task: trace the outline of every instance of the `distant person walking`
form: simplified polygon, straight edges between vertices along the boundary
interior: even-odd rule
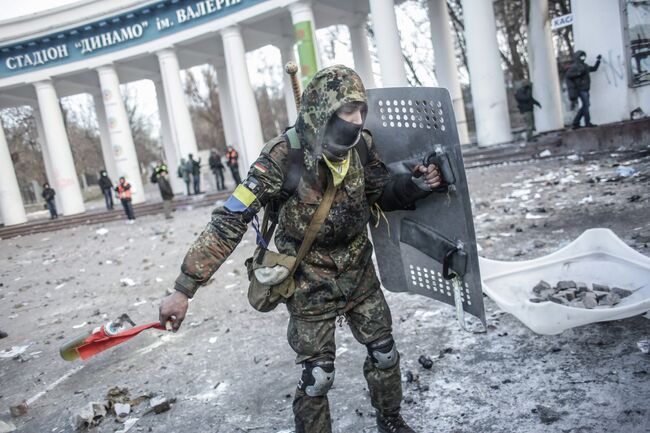
[[[135,217],[132,204],[132,191],[131,186],[126,180],[123,176],[119,178],[119,183],[115,190],[123,206],[125,213],[127,217],[127,223],[132,223],[135,221]]]
[[[526,80],[524,80],[514,94],[516,100],[519,112],[522,114],[527,127],[526,136],[527,141],[533,137],[533,131],[535,130],[534,115],[534,106],[536,105],[541,109],[541,104],[536,100],[534,99],[532,91],[532,84]]]
[[[194,194],[201,194],[200,187],[200,183],[201,161],[201,157],[197,160],[193,160],[193,154],[188,154],[190,164],[193,183]]]
[[[104,196],[107,210],[112,210],[114,206],[113,195],[113,185],[105,170],[101,170],[98,184]]]
[[[50,218],[53,219],[59,218],[58,217],[55,201],[55,197],[56,193],[55,190],[50,187],[49,183],[45,182],[43,186],[42,196],[46,203],[46,206],[50,213]]]
[[[183,179],[186,186],[186,194],[191,196],[190,185],[191,163],[188,164],[189,161],[187,161],[183,158],[181,158],[180,164],[178,168],[178,177]]]
[[[590,72],[595,72],[598,68],[600,64],[602,56],[598,55],[594,66],[590,66],[585,63],[586,55],[584,51],[580,50],[575,52],[573,62],[566,73],[565,79],[567,86],[568,94],[573,108],[579,98],[581,106],[573,120],[572,125],[574,129],[581,128],[580,121],[584,118],[585,127],[593,127],[598,125],[591,123],[589,110],[590,102]]]
[[[236,186],[237,185],[241,184],[241,180],[239,172],[238,161],[238,154],[236,150],[232,146],[228,146],[228,150],[226,154],[226,164],[230,169]]]
[[[216,181],[216,185],[217,191],[225,190],[224,173],[223,175],[224,166],[222,162],[221,157],[214,149],[211,153],[209,160],[209,165],[211,170],[215,176]]]
[[[163,209],[166,219],[172,219],[172,202],[174,194],[169,181],[168,170],[166,164],[159,164],[154,170],[151,181],[158,184],[163,202]]]

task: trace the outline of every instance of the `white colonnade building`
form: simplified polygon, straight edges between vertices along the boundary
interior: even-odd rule
[[[83,93],[92,94],[98,120],[104,166],[113,180],[124,175],[134,188],[134,203],[146,201],[132,136],[119,85],[146,78],[154,83],[159,107],[164,154],[171,173],[175,175],[180,159],[197,152],[197,144],[182,86],[180,71],[197,65],[212,64],[216,70],[226,143],[238,149],[242,172],[262,149],[263,139],[258,110],[246,61],[246,52],[271,44],[279,48],[283,62],[297,60],[304,85],[322,65],[314,30],[333,25],[348,25],[355,68],[369,88],[375,86],[366,25],[370,16],[383,86],[408,86],[394,4],[404,0],[82,0],[75,3],[28,16],[0,22],[0,108],[29,105],[33,108],[48,181],[56,190],[60,214],[69,215],[85,212],[84,205],[59,103],[61,97]],[[504,79],[500,63],[493,12],[490,0],[463,0],[471,83],[478,144],[486,146],[511,140]],[[539,7],[531,8],[531,52],[535,66],[535,89],[545,89],[545,94],[536,96],[549,108],[539,113],[544,130],[561,129],[561,120],[551,112],[560,104],[557,71],[547,62],[554,57],[549,33],[547,0],[535,0]],[[461,143],[469,142],[446,0],[427,0],[438,84],[449,89],[454,104]],[[4,131],[0,126],[0,222],[10,225],[27,221]],[[289,83],[285,78],[285,93],[290,123],[297,116]],[[180,180],[172,174],[172,188],[181,193]],[[573,0],[583,5],[589,0]]]

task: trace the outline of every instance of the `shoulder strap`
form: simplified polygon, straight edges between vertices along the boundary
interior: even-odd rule
[[[357,142],[355,146],[361,162],[362,166],[366,165],[368,161],[368,145],[365,139],[363,132],[370,132],[363,130],[360,138]]]
[[[327,216],[329,213],[335,195],[336,189],[330,175],[328,175],[328,185],[322,200],[319,206],[314,214],[306,231],[305,236],[300,246],[295,262],[291,271],[290,275],[293,276],[299,265],[309,250]]]
[[[300,143],[300,140],[294,126],[285,132],[285,135],[290,146],[288,157],[289,161],[288,168],[281,191],[280,196],[282,202],[286,201],[295,191],[302,175],[303,170],[303,149]]]
[[[263,237],[268,244],[278,223],[278,214],[281,206],[296,190],[303,172],[303,150],[297,133],[294,126],[286,130],[284,134],[286,139],[290,146],[288,157],[288,163],[284,181],[280,193],[280,200],[273,200],[267,203],[261,228]],[[272,223],[269,228],[269,221]]]

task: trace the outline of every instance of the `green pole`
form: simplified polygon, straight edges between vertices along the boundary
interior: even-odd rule
[[[295,38],[297,43],[300,65],[300,69],[302,80],[302,84],[303,90],[317,71],[318,67],[316,53],[316,48],[314,40],[314,35],[311,21],[305,21],[294,24]]]

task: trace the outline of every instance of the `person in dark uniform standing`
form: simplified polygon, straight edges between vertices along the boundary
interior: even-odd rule
[[[530,141],[533,136],[533,131],[535,130],[534,115],[534,107],[535,105],[541,108],[541,104],[533,97],[532,84],[525,79],[520,85],[515,92],[515,97],[519,111],[522,115],[526,124],[527,129],[526,132],[526,139]]]
[[[114,206],[113,197],[113,185],[105,170],[101,170],[98,184],[104,196],[107,210],[112,210]]]
[[[331,418],[327,394],[333,383],[336,348],[334,336],[337,318],[345,317],[357,341],[365,346],[368,354],[363,369],[380,433],[416,433],[401,417],[402,390],[399,353],[392,334],[391,312],[382,292],[372,259],[373,248],[368,236],[367,225],[371,218],[371,207],[385,211],[412,209],[417,200],[426,197],[441,184],[441,176],[435,164],[414,167],[423,175],[417,183],[412,174],[391,175],[378,154],[369,131],[363,129],[367,108],[365,89],[357,73],[341,64],[320,70],[305,89],[295,129],[303,154],[296,167],[289,156],[290,146],[285,134],[268,141],[246,177],[223,206],[213,210],[211,221],[188,250],[175,283],[175,292],[163,300],[160,307],[161,325],[171,321],[173,330],[178,330],[187,313],[188,301],[225,261],[238,244],[257,213],[270,201],[283,200],[278,219],[275,244],[280,253],[295,257],[318,205],[326,194],[334,192],[333,203],[310,248],[294,275],[295,291],[286,303],[290,316],[287,334],[289,344],[296,354],[296,362],[302,365],[302,373],[294,396],[293,407],[296,433],[331,433]],[[287,198],[281,193],[285,178],[292,170],[300,170],[300,183]]]
[[[586,55],[584,51],[580,50],[575,52],[573,62],[566,73],[565,79],[567,86],[569,97],[572,103],[572,109],[577,100],[580,100],[581,106],[573,120],[572,125],[574,129],[580,128],[581,119],[584,118],[585,127],[595,127],[596,125],[591,122],[589,107],[590,107],[590,73],[598,70],[602,56],[598,54],[595,65],[591,66],[585,63]]]
[[[58,217],[55,200],[56,191],[50,187],[49,183],[45,182],[43,186],[42,196],[46,203],[47,209],[49,210],[51,219],[56,219]]]
[[[221,156],[214,149],[211,153],[209,160],[209,165],[214,175],[215,175],[217,192],[225,189],[224,174],[223,175],[224,166],[221,160]]]
[[[194,194],[201,194],[200,187],[201,162],[201,157],[197,160],[193,160],[193,154],[188,154],[188,159],[189,157],[188,164],[190,167],[191,171],[193,184]]]
[[[171,185],[169,181],[169,177],[167,165],[163,163],[155,167],[150,180],[154,183],[158,184],[163,202],[163,210],[166,219],[172,219],[172,202],[174,195]]]

